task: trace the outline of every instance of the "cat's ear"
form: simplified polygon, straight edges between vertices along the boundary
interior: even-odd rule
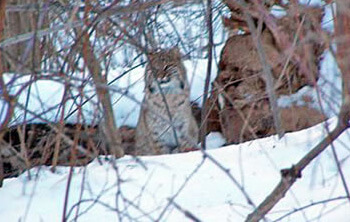
[[[153,51],[152,52],[148,52],[147,55],[146,55],[149,61],[152,61],[155,56],[156,56],[157,52]]]
[[[155,58],[159,55],[160,49],[152,49],[154,50],[150,50],[146,52],[147,59],[150,61],[154,60],[154,58]]]
[[[178,46],[176,46],[170,49],[175,53],[181,54],[180,50]]]
[[[181,59],[182,56],[180,50],[177,46],[174,47],[169,50],[169,51],[172,56],[173,57],[177,59]]]

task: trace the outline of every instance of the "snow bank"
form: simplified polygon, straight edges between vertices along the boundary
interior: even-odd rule
[[[202,153],[198,152],[169,155],[142,157],[138,159],[128,156],[118,160],[113,164],[102,156],[100,159],[102,166],[97,159],[84,168],[75,168],[70,186],[67,211],[69,214],[68,221],[73,221],[78,214],[78,221],[156,221],[192,221],[169,202],[173,201],[202,221],[242,221],[254,209],[247,202],[243,194],[224,171],[207,158],[203,159]],[[245,143],[208,151],[235,179],[243,188],[257,206],[279,182],[279,171],[294,164],[325,136],[324,126],[320,124],[312,128],[298,132],[287,134],[281,141],[274,136]],[[0,191],[0,221],[61,221],[69,171],[69,167],[61,167],[53,174],[48,167],[34,168],[30,172],[33,179],[29,180],[26,172],[17,178],[7,179]],[[276,207],[269,213],[268,218],[274,220],[298,208],[320,201],[340,197],[345,195],[330,148],[308,166],[299,180]],[[310,207],[286,217],[281,221],[311,221],[315,219],[319,221],[347,221],[350,216],[349,203],[343,198]],[[350,169],[348,130],[334,144],[344,169]],[[336,119],[330,121],[330,128],[334,127]],[[346,173],[346,179],[350,182],[350,175]]]

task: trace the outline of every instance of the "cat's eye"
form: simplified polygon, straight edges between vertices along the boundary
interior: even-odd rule
[[[163,68],[163,71],[167,71],[167,70],[169,67],[169,65],[165,65]]]

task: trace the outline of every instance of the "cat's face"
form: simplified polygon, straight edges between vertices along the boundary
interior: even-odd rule
[[[146,69],[146,92],[153,94],[180,94],[184,92],[185,88],[187,89],[188,86],[185,69],[181,61],[181,55],[177,47],[172,49],[163,51],[150,54],[149,57],[149,63]]]

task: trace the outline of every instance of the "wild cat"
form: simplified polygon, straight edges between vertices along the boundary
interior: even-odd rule
[[[181,54],[178,48],[163,50],[149,54],[149,63],[146,67],[145,76],[145,94],[135,135],[136,145],[135,155],[146,155],[161,154],[181,152],[188,148],[193,148],[197,146],[198,138],[198,127],[191,110],[190,99],[190,90],[185,68],[182,62]]]

